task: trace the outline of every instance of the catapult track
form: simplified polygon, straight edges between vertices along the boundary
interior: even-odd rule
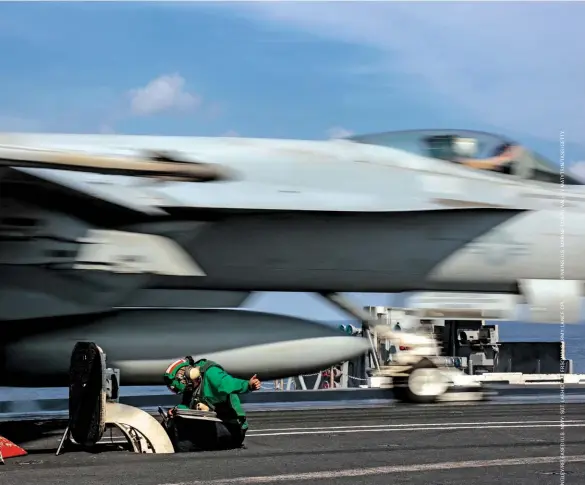
[[[313,408],[350,407],[393,402],[392,389],[376,389],[347,388],[331,390],[264,391],[242,396],[242,400],[246,409],[268,411]],[[44,399],[33,401],[0,401],[0,422],[63,419],[67,416],[68,399]],[[486,388],[487,399],[490,403],[497,404],[511,401],[519,403],[535,401],[554,403],[559,402],[560,388],[559,384],[514,385],[502,384],[489,384]],[[171,407],[176,404],[176,396],[168,394],[152,394],[148,395],[122,395],[119,402],[154,412],[157,406]],[[585,384],[565,384],[563,390],[567,399],[574,400],[582,397],[585,401]]]

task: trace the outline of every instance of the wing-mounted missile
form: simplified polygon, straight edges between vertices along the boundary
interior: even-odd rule
[[[97,173],[109,175],[118,175],[153,178],[160,180],[191,182],[207,182],[228,180],[232,178],[226,169],[222,165],[185,160],[178,156],[168,153],[150,152],[141,157],[128,157],[90,154],[72,151],[62,151],[4,146],[0,146],[0,167],[29,168],[38,168]]]

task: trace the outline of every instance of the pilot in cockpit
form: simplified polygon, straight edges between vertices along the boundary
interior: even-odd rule
[[[427,138],[425,141],[432,157],[462,164],[472,168],[508,173],[513,162],[517,161],[522,152],[522,147],[509,143],[504,143],[497,147],[489,158],[472,158],[477,155],[478,149],[478,144],[476,139],[472,138],[467,138],[454,135],[440,135]]]

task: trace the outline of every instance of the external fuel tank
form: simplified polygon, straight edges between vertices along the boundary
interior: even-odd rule
[[[368,349],[367,339],[346,335],[334,327],[294,317],[237,309],[123,309],[103,314],[66,319],[36,320],[32,322],[18,322],[18,326],[28,326],[27,330],[20,329],[13,339],[0,343],[0,386],[31,386],[38,387],[67,386],[70,354],[77,341],[94,341],[106,352],[108,366],[121,369],[121,385],[161,385],[164,370],[174,359],[187,355],[211,359],[223,366],[230,374],[246,379],[256,373],[260,379],[273,379],[314,372],[365,353]]]

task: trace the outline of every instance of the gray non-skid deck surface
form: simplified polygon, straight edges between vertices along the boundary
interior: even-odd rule
[[[244,450],[172,455],[135,455],[128,452],[104,452],[99,454],[71,453],[58,457],[40,450],[22,458],[9,460],[0,470],[0,484],[5,485],[48,484],[71,485],[125,484],[130,485],[191,484],[229,485],[262,483],[375,485],[400,484],[435,485],[472,484],[549,485],[561,483],[561,450],[560,408],[558,404],[497,405],[484,404],[417,406],[391,405],[379,408],[358,408],[250,413],[251,427]],[[564,419],[565,484],[585,484],[585,405],[567,404]],[[56,448],[57,438],[54,434],[43,447]]]

